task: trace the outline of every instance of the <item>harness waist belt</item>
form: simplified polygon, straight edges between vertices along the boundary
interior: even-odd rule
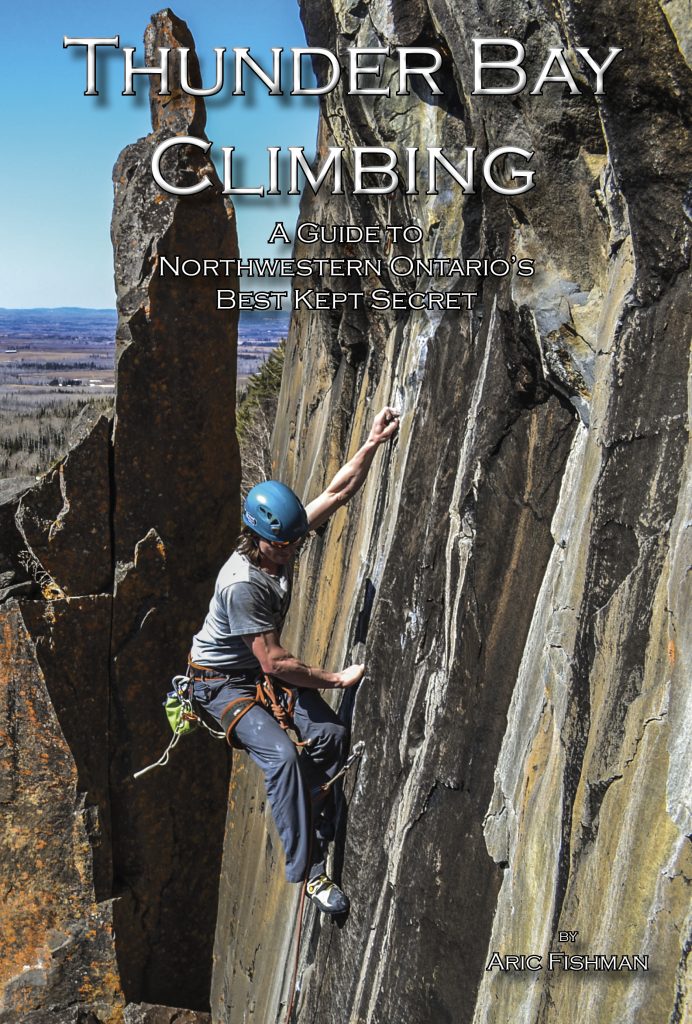
[[[254,670],[250,669],[241,669],[230,667],[212,667],[200,665],[188,659],[188,673],[193,679],[198,680],[222,679],[226,678],[231,679],[235,677],[255,676]]]

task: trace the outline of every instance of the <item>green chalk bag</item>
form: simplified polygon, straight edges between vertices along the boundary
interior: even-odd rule
[[[175,735],[186,735],[197,729],[200,724],[199,718],[193,711],[189,700],[181,695],[179,691],[172,691],[167,694],[164,704],[164,710],[171,729]]]
[[[168,763],[170,754],[182,736],[188,735],[196,730],[201,726],[212,736],[225,741],[225,733],[221,731],[216,731],[200,718],[192,705],[192,683],[190,676],[175,676],[172,680],[173,689],[168,693],[163,703],[165,714],[173,734],[168,746],[159,760],[132,775],[136,779],[156,767],[164,766]]]

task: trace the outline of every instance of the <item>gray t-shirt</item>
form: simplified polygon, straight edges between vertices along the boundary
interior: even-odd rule
[[[243,555],[235,551],[219,572],[207,616],[201,629],[192,640],[191,661],[210,668],[262,671],[259,663],[243,639],[244,635],[261,633],[275,630],[280,633],[290,604],[292,575],[291,565],[284,567],[280,576],[273,576],[256,567]]]

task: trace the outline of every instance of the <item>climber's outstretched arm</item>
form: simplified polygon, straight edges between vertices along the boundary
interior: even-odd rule
[[[395,435],[399,426],[399,414],[393,408],[385,407],[375,418],[371,431],[365,443],[355,454],[336,474],[324,492],[306,506],[309,528],[315,529],[322,525],[338,508],[347,503],[363,484],[366,478],[378,446]]]
[[[364,676],[364,665],[352,665],[339,672],[329,672],[323,669],[306,665],[282,646],[278,635],[274,630],[263,633],[247,635],[242,638],[259,662],[264,673],[275,677],[289,685],[314,689],[332,689],[347,688],[356,684]]]

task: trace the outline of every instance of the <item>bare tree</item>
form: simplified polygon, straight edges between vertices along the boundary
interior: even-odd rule
[[[249,378],[247,387],[241,395],[237,408],[237,432],[239,442],[242,472],[241,489],[243,496],[257,483],[270,478],[272,474],[271,449],[271,437],[275,419],[284,361],[285,338],[255,373]]]

